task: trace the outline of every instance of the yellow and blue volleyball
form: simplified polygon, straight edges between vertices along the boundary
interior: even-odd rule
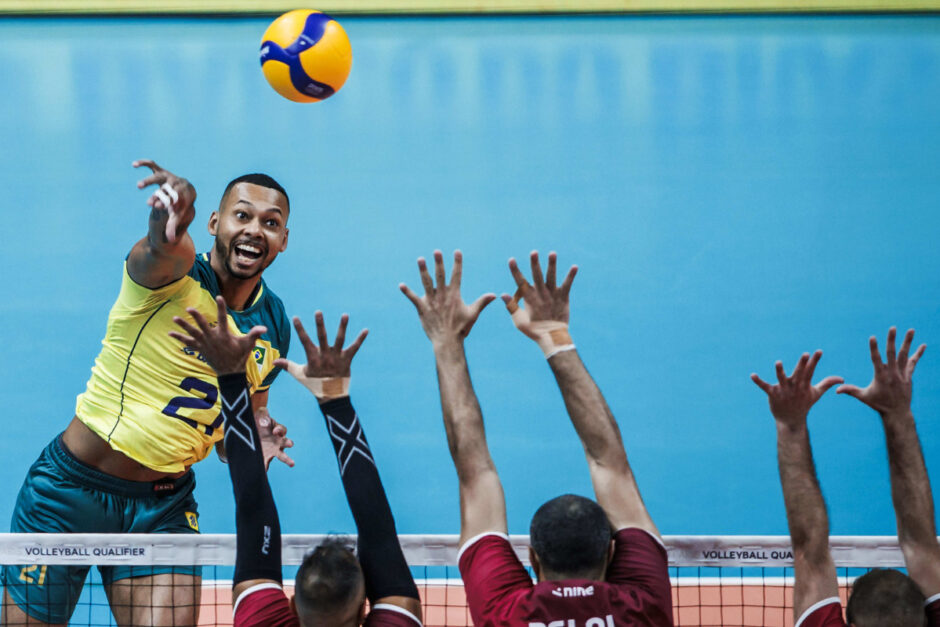
[[[282,15],[273,21],[262,37],[260,56],[262,70],[269,84],[283,97],[296,102],[316,102],[330,97],[343,86],[351,69],[352,53],[349,40],[342,26],[330,16],[316,10],[293,10]]]

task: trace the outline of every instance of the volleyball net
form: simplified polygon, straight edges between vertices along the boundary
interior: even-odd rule
[[[0,564],[17,566],[5,571],[15,579],[9,585],[33,587],[32,601],[53,596],[46,578],[47,567],[64,564],[90,569],[69,624],[89,627],[118,625],[111,611],[107,591],[97,568],[137,566],[161,571],[170,566],[201,565],[203,577],[198,589],[182,595],[153,594],[178,610],[181,603],[199,603],[198,625],[232,625],[231,583],[235,554],[235,536],[231,534],[179,535],[151,534],[0,534]],[[788,536],[666,536],[676,624],[686,626],[792,626],[792,553]],[[401,542],[423,600],[424,624],[430,627],[463,627],[472,625],[456,561],[457,535],[402,535]],[[903,558],[894,537],[833,536],[830,541],[843,599],[854,579],[874,567],[903,568]],[[328,536],[318,535],[284,535],[282,541],[285,589],[290,596],[294,575],[305,554]],[[146,614],[168,609],[157,607],[122,608],[117,611],[133,617],[132,624],[150,624]],[[528,536],[511,536],[512,543],[521,560],[528,566]],[[121,596],[111,589],[115,604],[121,604]],[[4,625],[24,624],[7,619]],[[354,545],[354,535],[347,538]]]

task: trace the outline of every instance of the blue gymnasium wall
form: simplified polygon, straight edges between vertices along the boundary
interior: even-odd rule
[[[764,397],[747,378],[752,370],[770,378],[777,357],[790,367],[802,350],[825,349],[820,374],[838,373],[859,384],[870,378],[866,338],[897,323],[932,344],[915,377],[915,408],[935,486],[940,484],[938,265],[940,129],[940,19],[934,17],[346,18],[356,60],[344,91],[319,105],[294,105],[267,88],[255,60],[263,19],[11,19],[0,21],[0,177],[5,235],[0,255],[7,292],[2,302],[5,402],[0,520],[7,521],[23,474],[43,445],[67,424],[99,346],[108,310],[117,293],[122,258],[146,228],[147,210],[129,162],[147,156],[191,179],[201,193],[193,235],[202,250],[211,244],[203,227],[227,180],[245,171],[267,170],[292,193],[291,245],[266,275],[291,312],[309,319],[321,307],[332,327],[343,310],[372,331],[354,367],[354,395],[404,533],[457,532],[456,481],[444,442],[431,349],[397,283],[419,287],[415,258],[463,248],[467,297],[512,289],[506,258],[557,249],[562,263],[581,265],[572,298],[572,333],[619,420],[645,500],[664,533],[785,533],[786,526],[775,466],[775,435]],[[491,450],[505,482],[511,532],[523,533],[537,504],[558,493],[591,491],[583,457],[550,374],[536,347],[514,330],[503,308],[493,305],[467,341],[471,368],[487,421]],[[894,532],[881,431],[873,411],[830,393],[811,415],[813,442],[835,534],[888,534]],[[286,532],[352,531],[323,423],[307,393],[284,375],[272,391],[271,411],[290,427],[297,466],[270,472]],[[207,532],[233,531],[232,501],[226,470],[213,458],[198,466],[202,529]]]

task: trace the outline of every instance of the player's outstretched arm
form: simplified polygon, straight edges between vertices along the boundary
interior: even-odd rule
[[[159,186],[146,201],[151,210],[147,235],[135,244],[127,259],[127,270],[132,280],[145,287],[155,289],[168,284],[184,276],[193,265],[195,256],[194,244],[187,230],[195,215],[194,202],[196,198],[196,191],[189,181],[162,168],[151,160],[139,160],[132,163],[133,167],[147,167],[153,172],[136,184],[141,189],[153,185]]]
[[[829,376],[814,386],[811,379],[822,354],[821,350],[812,355],[803,354],[789,378],[779,360],[775,365],[778,384],[771,385],[752,373],[751,378],[768,396],[770,408],[776,422],[779,471],[794,557],[794,617],[801,617],[808,608],[821,601],[839,596],[835,567],[829,548],[829,527],[827,511],[815,471],[807,424],[807,416],[810,409],[828,389],[843,381],[840,377]]]
[[[419,297],[403,283],[399,288],[415,307],[424,330],[431,342],[435,355],[444,423],[450,451],[459,479],[461,515],[460,545],[480,534],[488,532],[507,533],[506,509],[502,486],[487,446],[482,414],[470,377],[463,343],[483,309],[496,298],[495,294],[485,294],[469,305],[463,302],[460,292],[462,272],[462,255],[459,250],[455,252],[450,284],[446,282],[443,256],[440,251],[434,251],[435,279],[430,276],[425,259],[419,258],[418,265],[425,296]]]
[[[896,354],[896,328],[892,326],[887,335],[887,362],[882,361],[876,338],[872,336],[869,341],[874,377],[866,388],[843,384],[836,392],[854,397],[878,412],[881,417],[886,437],[893,502],[896,514],[899,543],[904,555],[908,573],[927,598],[940,593],[940,545],[937,540],[932,492],[911,408],[913,372],[926,347],[923,343],[912,355],[910,351],[914,336],[914,329],[907,330],[900,351]]]
[[[259,435],[252,412],[245,370],[247,359],[257,340],[267,330],[257,325],[244,336],[232,336],[226,323],[211,326],[199,310],[187,309],[196,325],[178,317],[173,319],[184,332],[170,332],[171,336],[201,353],[217,373],[222,402],[229,470],[235,498],[237,543],[235,572],[233,578],[233,603],[243,591],[257,584],[272,582],[281,585],[281,546],[279,520],[273,496],[267,479]],[[225,301],[220,295],[217,299],[219,321],[227,320]]]
[[[421,609],[418,591],[400,546],[392,512],[372,454],[357,414],[352,406],[348,391],[352,360],[369,331],[363,330],[349,346],[344,348],[348,316],[343,314],[333,345],[328,342],[322,311],[315,314],[318,345],[312,342],[299,318],[294,318],[294,326],[305,351],[307,363],[303,365],[284,359],[277,360],[276,364],[282,367],[317,397],[336,454],[340,473],[349,506],[358,530],[358,557],[364,573],[367,596],[372,604],[393,604],[421,618]]]
[[[643,529],[658,536],[658,532],[645,507],[626,455],[618,426],[600,390],[579,357],[568,330],[569,316],[569,293],[578,268],[573,265],[560,285],[556,284],[557,254],[549,253],[547,269],[544,278],[537,251],[531,254],[532,284],[527,281],[514,259],[510,260],[509,267],[518,288],[513,298],[504,293],[503,298],[517,328],[537,343],[543,351],[556,378],[570,418],[584,448],[597,501],[605,511],[615,529],[633,527]],[[518,304],[524,300],[524,307]]]

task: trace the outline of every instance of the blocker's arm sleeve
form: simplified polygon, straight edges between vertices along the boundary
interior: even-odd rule
[[[237,543],[236,561],[233,584],[255,579],[267,579],[281,583],[281,538],[278,514],[266,474],[260,439],[255,422],[245,373],[221,375],[218,379],[222,400],[222,411],[225,427],[224,441],[235,499]]]
[[[358,530],[359,560],[364,572],[367,596],[372,603],[387,597],[400,596],[419,599],[418,591],[400,546],[392,512],[370,449],[354,409],[348,396],[329,401],[320,405],[336,455],[346,496]]]

